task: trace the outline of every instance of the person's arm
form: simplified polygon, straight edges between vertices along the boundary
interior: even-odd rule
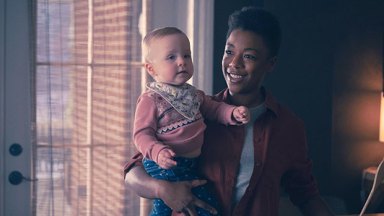
[[[205,184],[207,180],[199,180],[176,182],[170,182],[162,180],[158,180],[151,177],[146,173],[142,166],[134,166],[126,172],[125,177],[125,181],[128,186],[138,195],[142,197],[151,199],[158,198],[162,199],[170,208],[177,212],[186,211],[192,216],[196,215],[193,206],[201,207],[215,214],[216,210],[212,207],[202,201],[198,199],[191,193],[191,189],[194,187]]]
[[[322,198],[319,196],[321,195],[317,195],[301,205],[299,207],[304,216],[334,216],[334,214],[329,208]]]
[[[301,121],[296,121],[296,125],[292,123],[291,131],[286,131],[293,135],[296,139],[290,143],[290,149],[292,150],[289,154],[295,156],[295,161],[292,165],[290,171],[285,174],[282,180],[283,185],[291,200],[301,211],[304,216],[330,216],[334,215],[328,207],[321,197],[317,183],[312,173],[312,160],[309,159],[308,152],[308,147],[306,139],[304,123]]]
[[[321,197],[317,185],[317,183],[314,178],[311,174],[311,168],[312,164],[310,160],[306,165],[302,164],[303,166],[295,172],[290,173],[284,177],[284,182],[285,188],[289,195],[291,200],[300,210],[304,216],[332,216],[334,215],[327,205]]]
[[[233,113],[236,108],[236,106],[227,104],[223,102],[214,101],[212,97],[205,95],[204,91],[198,90],[198,94],[201,100],[200,109],[201,113],[204,117],[205,118],[214,121],[216,121],[222,124],[229,125],[236,125],[240,124],[238,123],[233,115]]]

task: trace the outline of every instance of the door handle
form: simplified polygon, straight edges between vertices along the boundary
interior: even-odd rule
[[[23,150],[23,149],[21,145],[17,143],[14,143],[10,146],[9,151],[12,156],[17,156],[21,154]]]
[[[23,180],[26,181],[32,182],[34,181],[38,181],[38,179],[33,179],[25,177],[18,171],[13,171],[9,174],[8,179],[8,181],[13,185],[19,185]]]

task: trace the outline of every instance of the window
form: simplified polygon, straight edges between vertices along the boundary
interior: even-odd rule
[[[134,153],[131,142],[131,121],[137,96],[141,93],[141,55],[140,48],[141,36],[138,29],[139,18],[142,10],[141,1],[65,0],[58,1],[53,0],[47,1],[39,0],[36,4],[36,25],[37,29],[36,46],[36,113],[37,137],[35,158],[36,175],[39,180],[35,185],[36,215],[138,215],[139,205],[139,198],[124,187],[122,172],[123,163]]]

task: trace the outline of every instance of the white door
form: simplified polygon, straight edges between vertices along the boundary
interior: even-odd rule
[[[32,106],[30,72],[31,68],[30,55],[31,53],[29,35],[30,37],[30,6],[28,0],[0,0],[0,108],[0,139],[1,143],[0,154],[0,166],[2,178],[0,181],[0,215],[11,216],[27,216],[32,214],[31,201],[31,183],[25,179],[31,178],[32,163],[31,165],[31,149],[32,144],[31,133],[31,120]]]

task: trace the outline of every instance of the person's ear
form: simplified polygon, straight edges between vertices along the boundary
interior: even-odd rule
[[[275,57],[271,57],[269,60],[269,70],[267,71],[272,72],[277,62],[277,56],[273,56]]]
[[[147,72],[153,77],[157,76],[156,75],[155,71],[154,70],[153,65],[150,63],[145,63],[144,66]]]

